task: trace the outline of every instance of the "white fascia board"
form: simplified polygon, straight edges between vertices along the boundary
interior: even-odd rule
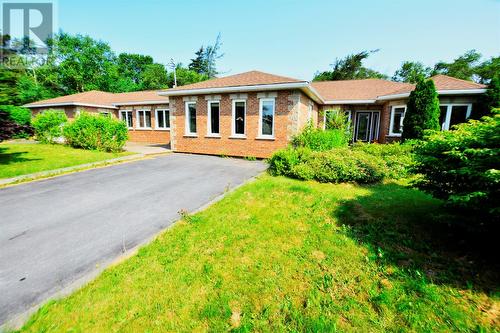
[[[371,99],[369,100],[328,100],[323,103],[329,105],[344,104],[373,104],[377,101],[375,99]]]
[[[479,88],[481,89],[473,89],[451,90],[437,90],[438,95],[457,95],[478,94],[482,94],[484,93],[488,90],[484,88]],[[410,92],[406,93],[405,93],[390,95],[379,96],[376,100],[390,100],[402,98],[408,98],[410,94]]]
[[[117,109],[117,107],[116,106],[104,105],[85,103],[71,102],[66,102],[62,103],[53,103],[41,104],[31,105],[27,104],[22,106],[29,108],[46,107],[51,107],[70,106],[83,106],[100,108]]]
[[[136,105],[141,105],[160,104],[167,104],[170,102],[167,100],[160,101],[156,100],[157,101],[145,101],[131,102],[127,102],[113,103],[114,106],[119,106]]]
[[[317,103],[320,104],[325,104],[325,102],[322,98],[321,96],[313,86],[309,84],[308,86],[304,88],[306,95],[307,95]]]
[[[257,85],[236,86],[226,87],[213,88],[191,89],[181,90],[167,91],[169,90],[157,93],[162,96],[170,96],[191,95],[206,94],[225,93],[238,92],[259,91],[272,90],[295,89],[299,89],[308,87],[310,83],[306,82],[282,83],[277,84]]]

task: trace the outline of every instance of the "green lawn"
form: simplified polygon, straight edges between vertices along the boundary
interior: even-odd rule
[[[374,332],[397,331],[478,331],[499,330],[498,314],[500,302],[498,291],[499,274],[486,256],[476,256],[472,245],[456,242],[456,237],[446,225],[438,221],[454,221],[455,217],[442,209],[439,202],[422,193],[395,182],[369,186],[318,184],[265,175],[254,182],[243,186],[203,212],[188,216],[139,251],[137,255],[107,270],[95,280],[69,297],[46,305],[28,321],[22,331],[39,332],[89,332],[240,331],[256,331],[269,332],[292,331],[327,332],[333,331]]]
[[[0,178],[8,178],[37,172],[61,168],[110,159],[131,154],[127,152],[111,153],[77,149],[62,145],[36,144],[0,143]]]

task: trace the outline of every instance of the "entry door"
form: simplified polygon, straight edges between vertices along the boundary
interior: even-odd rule
[[[378,138],[379,126],[379,120],[380,116],[379,112],[366,112],[357,112],[356,118],[355,141],[359,141],[370,142]]]

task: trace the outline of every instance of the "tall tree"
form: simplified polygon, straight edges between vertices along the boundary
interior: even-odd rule
[[[364,51],[354,54],[349,55],[344,58],[340,59],[337,58],[333,64],[331,64],[332,70],[330,71],[319,72],[315,74],[313,81],[342,80],[356,79],[377,78],[386,79],[387,76],[374,70],[367,68],[363,66],[363,61],[378,50],[374,50],[370,51]]]
[[[203,46],[202,45],[196,53],[195,51],[195,58],[191,59],[191,63],[188,66],[189,69],[194,71],[200,74],[203,74],[207,72],[207,66],[205,56],[205,50]]]
[[[207,80],[208,76],[205,74],[200,74],[195,71],[185,67],[180,63],[176,67],[177,85],[180,86],[194,83]],[[174,83],[174,73],[169,71],[167,81],[167,87],[173,87]]]
[[[424,135],[425,130],[440,130],[439,120],[440,112],[438,95],[433,81],[420,79],[417,83],[415,89],[410,94],[407,104],[407,108],[403,122],[403,130],[402,137],[403,141],[409,139],[422,139]]]
[[[141,77],[143,73],[149,65],[153,65],[153,58],[150,56],[138,54],[121,53],[118,57],[118,69],[121,76],[129,79],[135,84],[140,86]]]
[[[465,53],[457,58],[453,61],[449,63],[443,62],[442,61],[435,64],[432,75],[442,74],[465,80],[470,80],[474,79],[474,75],[476,71],[476,66],[478,65],[482,55],[475,50],[470,50]]]
[[[201,46],[195,54],[195,58],[191,59],[191,63],[188,65],[188,69],[193,71],[199,74],[207,76],[209,78],[213,78],[219,73],[217,69],[217,61],[225,55],[220,51],[222,44],[221,38],[221,34],[219,32],[213,45],[209,45],[205,47]]]
[[[167,88],[168,86],[168,79],[167,72],[164,65],[156,63],[154,63],[146,66],[141,74],[140,81],[140,85],[142,90],[149,90]]]
[[[404,61],[401,66],[395,73],[392,78],[393,81],[412,83],[417,83],[419,80],[427,78],[430,74],[431,68],[425,66],[420,62]]]
[[[480,83],[487,84],[496,76],[500,75],[500,56],[498,57],[491,57],[490,59],[486,60],[476,67],[475,73],[478,77],[478,80]]]

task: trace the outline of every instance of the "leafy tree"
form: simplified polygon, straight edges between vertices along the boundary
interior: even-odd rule
[[[177,84],[179,86],[190,84],[198,82],[207,80],[208,76],[204,74],[200,74],[193,70],[183,67],[181,63],[179,63],[176,68]],[[167,79],[167,87],[173,87],[174,83],[174,73],[169,71]]]
[[[419,80],[427,78],[430,74],[431,68],[425,66],[420,62],[404,61],[401,66],[395,73],[392,78],[393,81],[412,83],[417,83]]]
[[[476,74],[479,78],[478,80],[480,83],[487,84],[496,76],[500,75],[500,57],[491,57],[490,59],[483,62],[478,66],[477,66],[475,70]]]
[[[222,45],[221,34],[219,33],[214,44],[205,47],[201,46],[195,54],[196,58],[191,59],[191,63],[188,65],[188,69],[193,71],[199,74],[204,75],[209,78],[214,78],[218,73],[216,66],[216,61],[224,56],[224,54],[219,52]]]
[[[146,66],[140,77],[140,85],[141,89],[146,90],[160,89],[168,87],[168,79],[167,72],[165,68],[162,64],[154,63]]]
[[[134,85],[140,86],[141,82],[141,77],[148,66],[153,64],[153,58],[150,56],[138,54],[121,53],[118,57],[118,69],[121,77],[126,78],[132,81]]]
[[[442,74],[465,80],[472,80],[476,71],[476,66],[478,65],[482,55],[475,50],[471,50],[460,56],[450,63],[443,62],[439,62],[435,65],[433,71],[431,75]]]
[[[332,70],[330,71],[319,72],[315,74],[313,81],[341,80],[375,78],[386,79],[387,76],[374,70],[364,67],[362,63],[371,54],[379,51],[377,49],[372,51],[364,51],[354,54],[349,55],[342,59],[337,58],[333,64],[331,64]]]
[[[500,74],[492,78],[485,94],[481,96],[479,103],[479,108],[478,112],[473,112],[473,118],[478,119],[490,113],[492,109],[500,108]]]
[[[424,135],[425,130],[440,130],[439,121],[440,112],[438,95],[432,80],[422,80],[418,81],[415,89],[410,94],[407,104],[407,108],[403,122],[402,140],[413,139],[422,139]]]

